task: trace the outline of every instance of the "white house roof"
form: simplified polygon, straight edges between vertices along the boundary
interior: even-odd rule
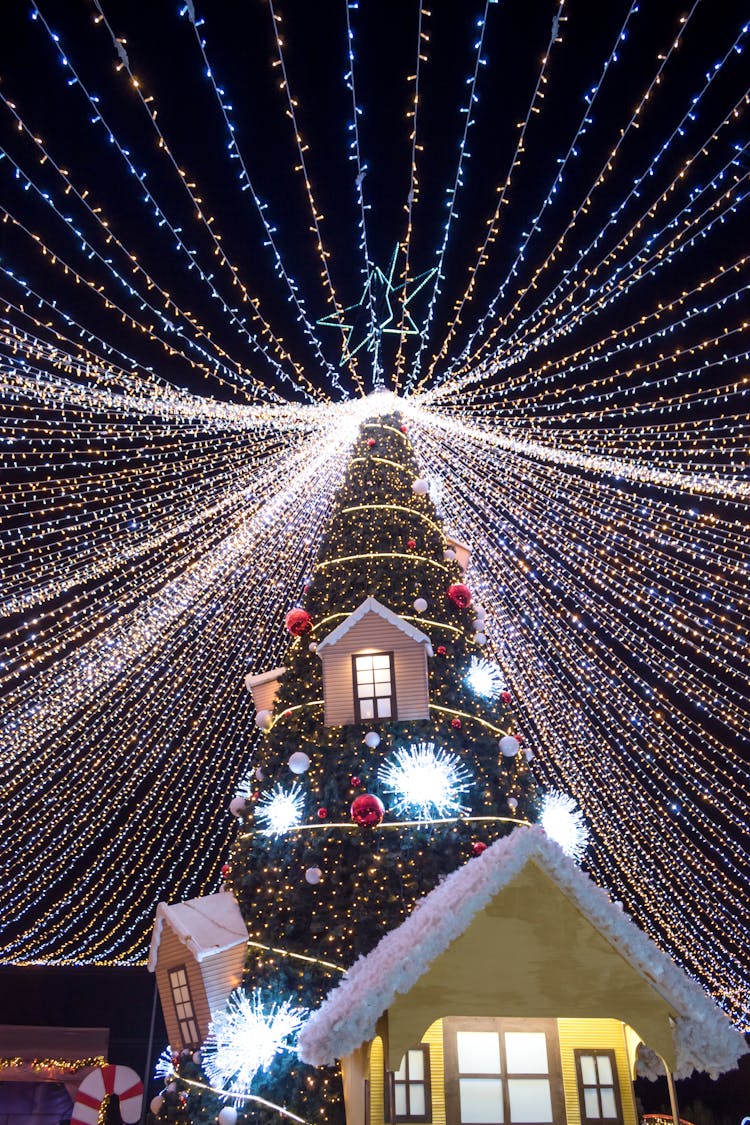
[[[198,962],[214,954],[222,952],[247,941],[247,929],[234,896],[228,892],[221,892],[176,904],[158,903],[148,960],[148,971],[155,972],[163,925],[168,924],[180,941],[186,945]]]
[[[463,549],[471,554],[472,553],[472,549],[471,545],[462,540],[457,535],[447,530],[445,533],[446,543],[451,544]]]
[[[262,673],[254,674],[248,673],[245,677],[245,685],[248,690],[252,690],[253,687],[257,686],[280,679],[286,671],[286,667],[279,667]]]
[[[408,994],[434,960],[465,932],[473,919],[533,860],[632,967],[648,979],[677,1015],[674,1033],[678,1078],[702,1069],[716,1074],[732,1068],[747,1050],[744,1040],[719,1007],[610,900],[609,896],[575,865],[539,827],[519,827],[458,869],[419,902],[409,917],[383,938],[367,956],[360,958],[302,1029],[298,1043],[299,1058],[314,1065],[328,1065],[375,1037],[377,1021],[399,994]]]
[[[434,655],[429,637],[378,601],[373,597],[369,597],[330,633],[318,643],[317,649],[318,655],[323,648],[334,644],[369,613],[375,613],[415,641],[426,645],[428,655]]]

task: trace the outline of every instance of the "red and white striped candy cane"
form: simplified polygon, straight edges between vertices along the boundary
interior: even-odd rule
[[[100,1108],[106,1097],[112,1094],[118,1094],[121,1118],[129,1125],[138,1121],[140,1117],[143,1093],[143,1086],[137,1074],[128,1067],[107,1064],[91,1071],[83,1080],[78,1088],[71,1125],[96,1125]]]

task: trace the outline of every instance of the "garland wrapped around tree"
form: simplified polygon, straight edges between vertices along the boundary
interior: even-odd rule
[[[315,1009],[349,966],[403,920],[420,897],[520,821],[537,819],[539,795],[525,754],[520,750],[510,692],[505,689],[499,669],[483,657],[484,614],[471,597],[412,453],[407,430],[398,416],[383,416],[363,425],[304,599],[286,615],[291,638],[273,714],[256,717],[267,729],[255,765],[253,787],[247,801],[236,803],[240,825],[226,877],[248,927],[249,946],[241,1001],[234,996],[215,1043],[180,1061],[177,1085],[165,1098],[158,1120],[201,1122],[232,1119],[269,1123],[284,1119],[279,1110],[255,1100],[223,1101],[206,1089],[253,1053],[242,1046],[241,1027],[269,1040],[279,1032],[278,1051],[252,1075],[253,1062],[237,1073],[250,1094],[308,1122],[344,1123],[343,1097],[339,1072],[300,1065],[292,1049],[294,1009]],[[370,596],[429,637],[429,718],[417,721],[369,721],[324,727],[322,674],[317,645]],[[236,1059],[225,1047],[236,1034]]]

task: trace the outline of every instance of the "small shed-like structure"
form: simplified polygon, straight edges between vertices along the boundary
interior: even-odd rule
[[[341,1058],[348,1125],[384,1125],[385,1121],[413,1120],[451,1125],[521,1121],[576,1125],[587,1122],[638,1125],[632,1082],[639,1045],[644,1042],[663,1062],[669,1075],[686,1076],[698,1069],[715,1073],[733,1068],[747,1050],[742,1036],[704,991],[655,946],[538,827],[520,827],[451,875],[416,906],[410,917],[358,961],[303,1028],[298,1043],[301,1060],[326,1066]]]
[[[222,892],[172,905],[164,903],[158,904],[148,961],[148,970],[155,973],[169,1042],[174,1050],[198,1046],[205,1040],[211,1020],[224,1006],[231,992],[241,984],[247,944],[247,930],[236,901],[230,892]]]
[[[324,725],[330,726],[361,722],[370,723],[425,719],[429,717],[429,701],[427,657],[433,655],[429,637],[371,596],[316,645],[323,667]]]
[[[457,562],[462,571],[465,573],[470,565],[472,550],[471,546],[461,540],[451,532],[446,532],[446,539],[447,547],[455,552]]]
[[[256,711],[272,710],[279,690],[281,678],[286,671],[286,667],[279,667],[263,673],[255,674],[248,673],[245,677],[245,686],[251,694]]]

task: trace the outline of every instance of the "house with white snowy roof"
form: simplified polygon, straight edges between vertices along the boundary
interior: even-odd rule
[[[341,1059],[348,1125],[382,1125],[386,1122],[424,1122],[436,1125],[638,1125],[632,1082],[641,1044],[661,1059],[671,1081],[700,1069],[714,1074],[733,1068],[746,1049],[743,1038],[702,988],[671,961],[538,827],[520,827],[452,874],[420,902],[409,917],[354,966],[302,1029],[298,1055],[312,1065],[327,1065]]]
[[[427,719],[429,715],[429,698],[427,657],[433,655],[430,637],[374,598],[370,596],[317,644],[317,654],[322,663],[325,726],[365,722],[370,723]]]
[[[234,896],[224,891],[176,904],[158,903],[148,960],[148,970],[155,974],[169,1042],[174,1050],[197,1047],[205,1041],[211,1020],[223,1009],[230,994],[241,983],[247,947],[247,929]]]

